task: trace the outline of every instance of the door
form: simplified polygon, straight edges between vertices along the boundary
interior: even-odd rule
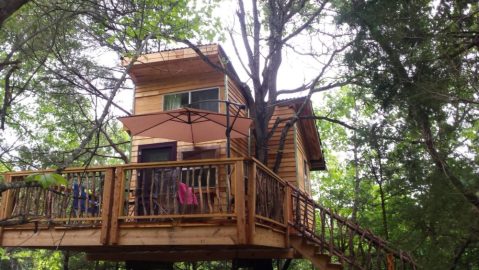
[[[137,171],[138,175],[138,180],[135,192],[135,215],[141,216],[144,215],[153,215],[166,214],[171,212],[169,200],[174,199],[175,182],[174,171],[175,170],[166,168],[161,169],[155,168],[150,169],[142,169]],[[176,142],[168,142],[170,143],[165,143],[145,145],[140,145],[138,149],[138,162],[141,163],[151,162],[172,161],[176,160],[176,154],[177,147]]]

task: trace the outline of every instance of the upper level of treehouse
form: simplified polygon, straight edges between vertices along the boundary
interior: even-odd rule
[[[216,69],[207,63],[190,48],[183,48],[145,55],[139,58],[129,71],[135,83],[134,110],[135,115],[154,113],[178,109],[184,106],[226,114],[226,101],[236,104],[246,104],[246,100],[237,84],[220,70]],[[282,164],[277,175],[310,194],[309,171],[324,169],[325,165],[319,137],[314,120],[310,119],[298,121],[287,135],[283,152]],[[132,136],[132,142],[131,162],[160,161],[151,159],[153,151],[166,152],[162,158],[173,160],[185,160],[215,158],[226,158],[226,140],[206,141],[195,143],[189,143],[179,140],[138,136]],[[222,49],[219,45],[207,45],[199,47],[202,52],[211,62],[228,70],[233,73],[235,72]],[[231,144],[231,157],[249,157],[254,156],[254,145],[252,135],[244,138],[233,138]],[[270,128],[278,117],[285,119],[293,115],[305,99],[298,98],[280,101],[271,120]],[[278,147],[280,134],[285,123],[281,123],[268,144],[269,154],[268,165],[273,165]],[[248,108],[241,110],[236,106],[229,106],[230,114],[234,115],[239,112],[239,116],[248,116]],[[309,101],[303,112],[303,116],[313,116],[313,109]],[[161,155],[156,154],[156,159]]]
[[[142,261],[187,261],[237,259],[244,263],[267,258],[308,258],[320,269],[340,269],[342,264],[348,264],[359,269],[383,269],[392,265],[414,267],[409,257],[395,251],[379,238],[311,200],[309,172],[325,168],[318,134],[313,120],[300,120],[289,132],[285,142],[282,165],[277,173],[252,157],[254,152],[251,131],[244,136],[231,136],[231,157],[227,157],[227,144],[224,138],[189,142],[177,139],[172,134],[182,135],[183,130],[176,130],[170,126],[162,136],[132,136],[131,163],[122,165],[91,168],[67,168],[62,173],[68,183],[46,189],[36,186],[22,186],[2,193],[0,214],[0,247],[37,247],[84,251],[92,259]],[[230,78],[207,64],[190,49],[179,49],[141,56],[129,71],[136,85],[134,97],[134,117],[157,116],[166,111],[170,114],[185,104],[213,115],[212,121],[221,122],[227,107],[223,101],[239,104],[246,103],[240,90]],[[210,61],[231,70],[223,50],[217,44],[199,47]],[[283,100],[277,105],[270,128],[277,117],[285,118],[295,113],[303,99]],[[54,170],[13,172],[4,175],[5,181],[19,184],[31,173],[48,174]],[[269,141],[270,165],[277,151],[281,124]],[[140,118],[136,126],[155,122],[150,118]],[[302,114],[312,115],[312,108],[309,102]],[[231,115],[235,115],[239,107],[229,106]],[[247,106],[239,115],[248,116]],[[212,128],[205,133],[220,132]]]

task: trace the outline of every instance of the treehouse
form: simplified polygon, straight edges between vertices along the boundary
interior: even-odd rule
[[[319,269],[340,269],[348,265],[365,269],[414,268],[414,263],[407,255],[392,248],[385,242],[368,231],[316,203],[311,196],[310,171],[326,169],[319,136],[315,125],[311,103],[301,98],[282,100],[276,107],[269,128],[273,127],[276,117],[286,118],[295,114],[304,103],[304,108],[300,114],[308,119],[298,121],[287,134],[282,152],[282,162],[277,173],[252,157],[255,150],[246,101],[239,87],[231,78],[210,65],[203,59],[235,73],[220,45],[206,45],[200,47],[203,58],[190,48],[178,49],[143,55],[132,64],[129,73],[135,84],[133,116],[121,119],[132,137],[130,164],[83,168],[67,168],[62,173],[69,184],[43,189],[39,187],[27,187],[10,190],[3,194],[0,215],[3,220],[9,219],[19,221],[0,228],[0,242],[2,247],[24,247],[84,251],[90,259],[163,262],[217,260],[234,260],[236,266],[258,266],[257,260],[307,258]],[[278,127],[269,141],[268,165],[272,166],[278,149],[283,122]],[[54,170],[9,172],[4,176],[7,182],[23,181],[31,173],[48,173]],[[190,109],[180,109],[188,105]]]

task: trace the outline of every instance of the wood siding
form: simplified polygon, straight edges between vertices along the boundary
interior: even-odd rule
[[[290,183],[309,193],[309,189],[304,181],[304,163],[305,159],[309,164],[305,149],[305,140],[300,128],[296,125],[289,130],[286,138],[283,153],[282,163],[278,172],[278,175]],[[268,163],[268,167],[273,168],[279,145],[280,136],[286,122],[282,122],[277,128],[269,142]],[[292,107],[288,106],[277,106],[268,127],[271,128],[278,117],[285,119],[294,115],[294,111]]]
[[[224,76],[218,72],[211,71],[197,74],[192,74],[186,78],[184,77],[174,77],[157,81],[137,82],[136,86],[134,104],[134,114],[141,114],[159,112],[163,111],[163,98],[165,94],[201,89],[212,88],[216,87],[219,88],[219,95],[220,99],[224,99],[225,92],[224,81]],[[226,156],[225,140],[217,140],[217,141],[198,143],[194,144],[179,141],[177,147],[178,154],[177,159],[181,160],[181,152],[186,151],[192,151],[195,146],[198,147],[215,148],[219,149],[220,158]],[[144,137],[140,136],[133,136],[132,141],[131,162],[134,163],[138,161],[138,145],[158,143],[172,141],[164,139]],[[220,113],[225,111],[224,105],[220,105]]]
[[[285,142],[283,153],[282,162],[278,174],[281,177],[292,184],[297,185],[297,176],[295,150],[294,134],[294,130],[295,129],[291,128],[288,133]],[[276,129],[273,135],[269,141],[268,163],[268,167],[272,168],[274,165],[276,156],[278,149],[281,133],[285,125],[284,120]],[[282,119],[286,119],[294,114],[294,112],[290,107],[286,106],[277,106],[272,118],[269,124],[269,128],[271,129],[278,116]]]
[[[246,101],[241,92],[235,83],[229,78],[225,76],[227,85],[226,87],[228,94],[228,100],[235,103],[242,104],[246,104]],[[250,155],[249,146],[248,142],[249,138],[242,138],[240,139],[232,139],[231,143],[231,147],[236,156],[244,156],[246,157]],[[230,109],[230,113],[233,115],[236,114],[237,107],[233,105]],[[243,117],[247,117],[248,115],[247,111],[241,110],[239,115]]]
[[[304,133],[303,133],[301,128],[298,127],[298,124],[295,124],[296,137],[296,143],[297,147],[296,151],[298,174],[298,187],[302,190],[310,194],[310,192],[309,183],[305,182],[305,166],[304,165],[306,160],[307,165],[308,164],[309,164],[307,156],[305,146],[306,148],[304,141],[305,143]],[[306,173],[308,176],[308,180],[309,178],[309,170],[310,169],[306,168],[308,170]]]

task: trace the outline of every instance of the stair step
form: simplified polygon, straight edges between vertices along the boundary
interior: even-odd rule
[[[314,256],[325,261],[329,263],[331,263],[331,257],[329,255],[325,254],[317,254]]]
[[[306,240],[302,242],[306,243],[304,244],[315,247],[319,247],[321,246],[317,243],[309,240]]]
[[[328,263],[328,270],[342,270],[343,268],[343,266],[341,264],[337,263]]]

